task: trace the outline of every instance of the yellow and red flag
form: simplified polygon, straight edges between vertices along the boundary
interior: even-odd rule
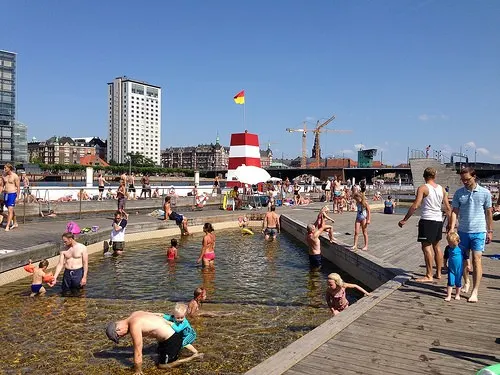
[[[243,89],[242,91],[241,91],[235,95],[233,99],[236,104],[245,104],[245,93]]]

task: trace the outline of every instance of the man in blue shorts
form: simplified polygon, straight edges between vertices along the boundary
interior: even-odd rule
[[[468,167],[461,170],[460,175],[464,186],[456,191],[453,197],[452,206],[453,207],[450,223],[451,230],[454,230],[458,217],[458,233],[460,237],[460,241],[459,246],[467,252],[472,251],[473,276],[473,288],[470,296],[468,302],[478,302],[478,291],[482,275],[482,268],[481,257],[487,243],[491,242],[493,236],[492,223],[492,202],[491,193],[486,189],[478,185],[476,181],[476,171],[472,168]],[[464,291],[467,293],[470,286],[468,274],[468,271],[464,270],[464,279],[465,277]]]
[[[7,163],[4,167],[4,171],[5,175],[3,176],[4,194],[4,205],[8,208],[8,213],[5,231],[9,231],[14,228],[18,227],[18,226],[14,209],[16,201],[20,195],[20,180],[17,174],[14,172],[14,168],[11,164]],[[12,220],[13,222],[12,226],[10,226]]]
[[[306,241],[308,245],[309,249],[309,256],[310,266],[312,270],[321,268],[322,263],[321,248],[320,237],[324,230],[328,227],[324,223],[320,228],[316,228],[314,224],[308,224],[307,229]]]

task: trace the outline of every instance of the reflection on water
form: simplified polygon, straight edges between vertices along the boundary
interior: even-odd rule
[[[58,288],[48,289],[46,297],[28,298],[30,278],[0,288],[0,335],[4,344],[0,349],[0,373],[13,374],[27,373],[32,374],[129,374],[133,355],[130,338],[123,339],[117,347],[105,337],[104,328],[107,321],[120,319],[137,310],[161,312],[171,310],[175,301],[189,301],[196,286],[203,285],[208,289],[208,302],[203,305],[204,310],[236,313],[230,316],[214,318],[198,318],[190,321],[199,334],[195,346],[206,355],[204,360],[190,363],[169,372],[175,374],[235,374],[244,372],[300,337],[330,317],[324,301],[326,275],[337,270],[326,261],[322,271],[309,272],[307,253],[301,244],[282,234],[276,242],[265,242],[261,236],[242,236],[239,231],[219,231],[217,235],[215,270],[204,270],[195,263],[200,250],[201,234],[180,240],[178,259],[174,262],[167,262],[165,252],[170,239],[147,241],[128,245],[124,256],[105,258],[97,254],[90,257],[88,284],[84,298],[63,298],[58,295]],[[146,374],[165,374],[154,367],[155,355],[154,341],[146,339],[144,353]],[[350,282],[349,276],[343,275]]]

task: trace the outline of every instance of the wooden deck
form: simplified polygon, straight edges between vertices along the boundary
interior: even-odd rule
[[[430,284],[422,284],[410,281],[397,289],[334,336],[286,371],[286,375],[315,374],[398,374],[404,373],[419,374],[472,374],[485,366],[500,362],[500,261],[489,257],[494,254],[500,254],[500,222],[495,222],[494,226],[496,238],[492,244],[488,245],[483,257],[483,277],[477,304],[467,303],[466,297],[459,301],[445,302],[444,296],[447,277]],[[416,225],[419,217],[412,218],[402,230],[397,225],[401,215],[385,215],[374,212],[369,230],[369,254],[417,276],[423,275],[423,256],[419,245],[416,241]],[[335,215],[335,230],[340,241],[351,244],[354,224],[354,213],[346,213],[342,215]],[[294,210],[285,214],[305,223],[313,222],[319,205]],[[349,309],[342,313],[349,314]]]

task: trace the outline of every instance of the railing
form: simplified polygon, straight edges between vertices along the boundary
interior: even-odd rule
[[[116,187],[105,188],[101,195],[97,187],[37,187],[32,186],[28,189],[22,189],[18,200],[17,215],[20,222],[25,223],[27,219],[38,216],[49,217],[64,216],[65,218],[80,219],[87,213],[92,214],[99,212],[108,213],[117,210]],[[203,204],[193,196],[188,195],[194,188],[187,186],[151,186],[151,189],[136,187],[136,193],[128,192],[127,206],[133,206],[133,211],[162,208],[164,197],[172,196],[171,204],[175,207],[178,201],[178,197],[189,197],[182,199],[183,203],[194,208],[203,208]],[[203,185],[197,187],[198,195],[207,199],[201,199],[204,203],[209,202],[213,203],[212,192],[212,185]],[[135,204],[131,202],[146,202],[139,204]]]

